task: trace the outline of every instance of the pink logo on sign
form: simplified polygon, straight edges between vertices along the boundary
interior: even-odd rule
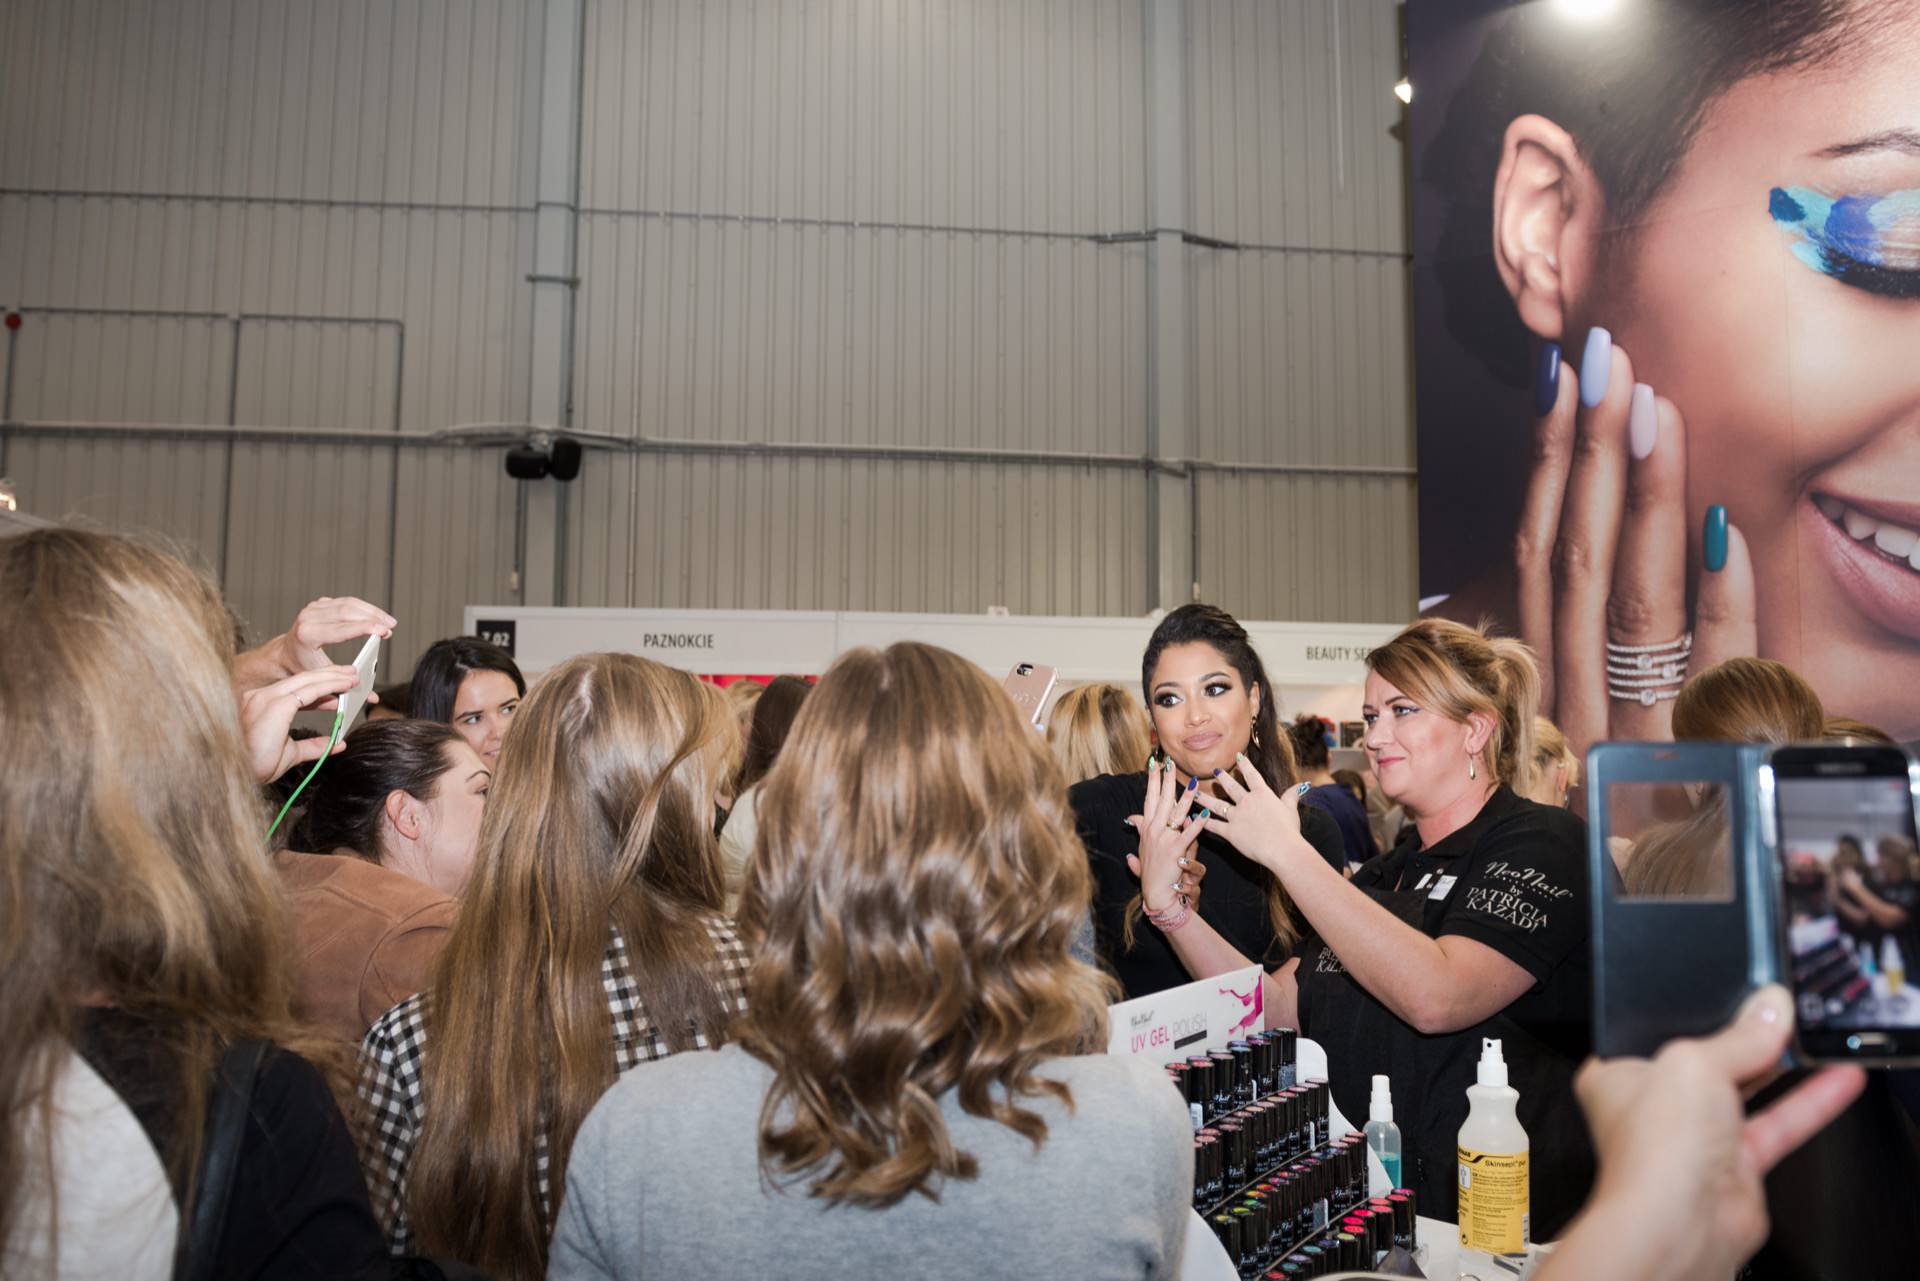
[[[1218,989],[1219,994],[1231,995],[1240,1001],[1245,1012],[1229,1033],[1230,1038],[1243,1030],[1254,1027],[1260,1022],[1263,1011],[1263,984],[1256,980],[1251,991],[1245,994],[1231,987],[1222,987]]]

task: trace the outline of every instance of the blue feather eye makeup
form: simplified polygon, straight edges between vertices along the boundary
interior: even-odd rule
[[[1806,187],[1775,188],[1769,194],[1769,212],[1776,225],[1791,237],[1790,251],[1803,265],[1853,287],[1894,299],[1920,299],[1920,188],[1873,195],[1833,195]]]

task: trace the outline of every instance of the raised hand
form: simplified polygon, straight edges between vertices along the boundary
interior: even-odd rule
[[[324,647],[374,635],[389,639],[398,622],[391,615],[361,599],[349,597],[342,598],[320,597],[303,608],[288,631],[261,646],[240,656],[236,663],[235,684],[240,691],[258,689],[301,672],[318,670],[332,665]]]
[[[1686,676],[1756,648],[1754,575],[1745,540],[1718,504],[1709,507],[1701,534],[1698,583],[1692,618],[1688,610],[1689,543],[1685,423],[1677,407],[1634,378],[1632,361],[1604,329],[1594,329],[1585,344],[1579,372],[1560,364],[1557,346],[1549,351],[1541,375],[1535,454],[1515,541],[1519,629],[1540,660],[1545,691],[1543,709],[1563,728],[1577,757],[1601,739],[1670,740],[1672,701]]]
[[[289,738],[294,715],[306,708],[324,709],[337,705],[337,696],[357,686],[359,674],[352,666],[330,666],[294,675],[264,687],[243,692],[239,699],[239,715],[243,739],[255,779],[263,783],[270,782],[297,764],[319,759],[329,748],[325,738],[295,741]],[[336,742],[332,750],[336,753],[344,748],[344,742]]]
[[[1290,787],[1276,794],[1249,759],[1240,754],[1233,770],[1220,772],[1215,781],[1221,796],[1209,803],[1212,812],[1204,826],[1225,837],[1238,851],[1279,875],[1288,856],[1303,846],[1312,851],[1302,834],[1298,807],[1306,786]]]
[[[1176,895],[1195,900],[1206,868],[1190,851],[1204,827],[1201,823],[1187,821],[1197,792],[1197,779],[1183,785],[1177,781],[1170,761],[1163,766],[1149,765],[1143,812],[1126,820],[1139,834],[1139,853],[1127,856],[1128,867],[1141,881],[1144,906],[1149,913],[1161,913],[1170,908]]]

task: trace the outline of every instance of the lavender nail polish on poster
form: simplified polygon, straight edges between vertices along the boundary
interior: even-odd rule
[[[1535,373],[1534,390],[1534,404],[1537,416],[1546,416],[1557,402],[1559,378],[1562,361],[1562,348],[1558,342],[1548,341],[1541,346]]]
[[[1649,385],[1637,382],[1633,388],[1629,420],[1629,445],[1634,460],[1646,460],[1655,449],[1658,436],[1658,418],[1655,394]]]
[[[1588,333],[1579,374],[1581,402],[1588,408],[1597,407],[1604,398],[1608,388],[1611,366],[1612,341],[1610,331],[1601,327],[1594,327]]]

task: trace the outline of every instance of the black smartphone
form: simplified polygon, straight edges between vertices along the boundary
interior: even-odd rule
[[[1796,1000],[1795,1058],[1804,1063],[1849,1062],[1870,1065],[1920,1057],[1920,991],[1908,969],[1920,959],[1920,834],[1916,831],[1916,803],[1920,801],[1920,769],[1901,749],[1875,746],[1789,745],[1771,751],[1761,777],[1761,792],[1772,791],[1770,841],[1777,861],[1781,972]]]

